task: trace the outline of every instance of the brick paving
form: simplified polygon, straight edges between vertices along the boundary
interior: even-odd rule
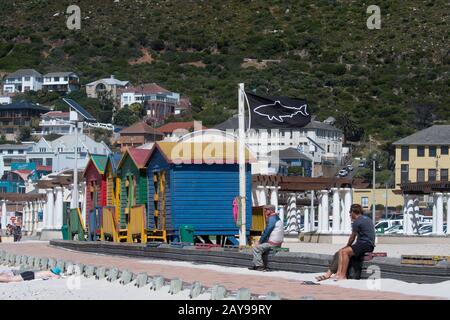
[[[368,299],[383,300],[411,300],[434,299],[423,296],[404,295],[399,293],[352,289],[323,284],[314,286],[301,284],[301,281],[269,276],[246,275],[234,274],[212,270],[208,270],[191,267],[149,263],[142,259],[77,252],[51,246],[46,242],[24,242],[11,244],[4,243],[0,244],[0,249],[17,254],[28,255],[39,257],[46,257],[71,261],[88,265],[111,267],[116,267],[123,270],[128,269],[135,273],[146,272],[151,276],[160,275],[169,279],[178,277],[184,281],[190,283],[197,281],[208,287],[220,283],[230,290],[236,290],[243,287],[249,288],[253,294],[267,294],[270,290],[277,293],[284,299],[298,299],[303,296],[312,296],[316,299],[343,300],[364,300]]]

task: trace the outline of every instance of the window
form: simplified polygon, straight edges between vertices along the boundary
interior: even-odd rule
[[[424,182],[425,180],[425,169],[417,169],[417,182]]]
[[[39,152],[46,152],[46,148],[39,148]]]
[[[368,199],[369,201],[368,197],[361,197],[361,204],[363,208],[368,208],[369,205],[367,204],[369,204]]]
[[[436,169],[429,169],[428,172],[428,181],[436,181]]]
[[[441,155],[448,155],[449,153],[449,147],[447,146],[441,146]]]
[[[409,165],[405,164],[402,164],[401,167],[401,183],[405,183],[409,181]]]
[[[54,159],[50,158],[47,158],[46,161],[46,165],[48,166],[52,166],[52,160]]]
[[[407,146],[402,146],[401,149],[401,161],[409,161],[409,147]]]
[[[448,169],[441,169],[440,172],[440,181],[448,181]]]
[[[423,146],[418,146],[417,149],[417,156],[420,157],[424,157],[425,155],[425,147]]]
[[[436,157],[436,146],[429,146],[429,157]]]
[[[8,150],[8,154],[13,154],[13,150]]]
[[[57,149],[58,153],[62,153],[64,149],[63,147],[58,147]]]
[[[25,79],[25,81],[30,81],[30,77],[28,76],[26,76]]]
[[[60,77],[54,77],[54,81],[57,82],[61,81],[60,80]]]

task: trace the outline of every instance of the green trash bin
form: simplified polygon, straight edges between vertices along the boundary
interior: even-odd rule
[[[69,238],[68,225],[63,225],[61,229],[62,233],[63,240],[69,240]]]
[[[182,225],[180,228],[180,242],[193,243],[194,243],[194,227],[190,225]]]

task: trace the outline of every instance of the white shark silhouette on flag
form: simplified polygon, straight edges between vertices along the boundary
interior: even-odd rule
[[[311,121],[311,115],[306,100],[297,99],[286,97],[262,97],[246,91],[246,95],[249,103],[251,114],[251,128],[265,128],[269,129],[274,128],[296,128],[303,127]]]

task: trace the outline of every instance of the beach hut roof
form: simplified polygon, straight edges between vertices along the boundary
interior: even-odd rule
[[[105,171],[107,163],[108,157],[109,156],[103,155],[91,155],[88,164],[85,169],[84,174],[85,175],[90,161],[91,162],[92,162],[96,168],[99,173],[103,175]]]
[[[150,155],[151,151],[147,149],[127,148],[124,153],[117,167],[121,167],[122,163],[128,154],[130,156],[132,160],[139,169],[142,169],[146,167],[147,161]]]
[[[157,148],[161,153],[168,163],[187,163],[200,164],[207,163],[209,164],[214,163],[225,163],[229,164],[234,163],[238,163],[238,147],[237,143],[227,142],[202,142],[204,143],[196,142],[172,142],[158,141],[152,149],[148,158],[148,160]],[[245,152],[245,158],[247,163],[256,161],[246,147]]]

